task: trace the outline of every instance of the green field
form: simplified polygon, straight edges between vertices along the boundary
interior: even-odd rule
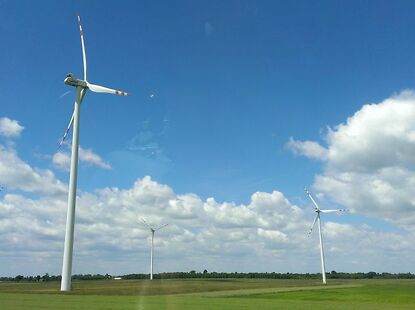
[[[322,286],[318,280],[292,280],[234,279],[216,280],[118,280],[84,281],[73,282],[73,292],[63,294],[59,292],[59,282],[29,283],[12,283],[8,282],[0,283],[0,309],[157,309],[258,309],[262,310],[271,309],[415,309],[415,280],[331,280],[327,286]]]

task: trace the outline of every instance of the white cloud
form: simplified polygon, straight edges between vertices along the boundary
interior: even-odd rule
[[[414,230],[415,218],[415,202],[413,198],[413,191],[415,184],[415,172],[414,168],[415,160],[415,93],[411,91],[406,91],[376,104],[374,103],[365,105],[345,122],[328,131],[327,136],[327,152],[324,171],[321,175],[316,175],[314,187],[336,202],[349,208],[358,213],[376,217],[397,224],[401,227],[410,230]]]
[[[303,155],[307,157],[315,159],[324,160],[327,158],[327,150],[318,143],[313,141],[301,141],[295,140],[291,137],[285,146],[289,149],[295,154],[299,155]]]
[[[84,149],[80,147],[79,152],[79,157],[80,161],[85,163],[99,167],[105,169],[111,169],[111,168],[110,164],[104,161],[100,156],[96,154],[90,149]]]
[[[204,201],[197,195],[191,193],[178,195],[169,186],[156,182],[148,176],[138,180],[129,188],[104,188],[91,193],[85,192],[79,193],[77,204],[74,273],[98,272],[111,273],[147,272],[149,232],[139,221],[140,217],[155,225],[170,223],[167,227],[157,232],[155,241],[157,271],[201,269],[235,271],[271,271],[284,272],[290,271],[319,272],[318,240],[314,233],[311,239],[307,237],[307,231],[311,222],[312,212],[306,212],[290,203],[282,193],[275,191],[271,193],[259,192],[253,194],[248,204],[236,204],[232,202],[218,202],[211,197]],[[13,266],[0,270],[2,274],[13,273],[15,269],[20,273],[60,273],[66,214],[66,195],[57,198],[47,194],[39,198],[29,198],[19,194],[7,194],[0,202],[0,256],[1,266]],[[328,268],[339,270],[355,270],[352,260],[356,262],[361,270],[372,270],[384,266],[386,258],[391,259],[404,255],[408,260],[407,266],[414,263],[411,252],[415,247],[405,236],[394,233],[379,233],[367,226],[362,226],[327,222],[323,219],[323,231],[326,243]],[[376,256],[375,263],[368,267],[367,262],[372,256]],[[404,267],[397,263],[388,268],[397,270]],[[393,250],[394,254],[384,255]],[[35,256],[37,265],[32,262]]]
[[[29,193],[33,193],[51,195],[61,195],[66,193],[66,186],[55,177],[52,171],[45,169],[34,168],[19,158],[15,150],[11,148],[7,148],[0,145],[0,177],[1,183],[7,187],[21,190]]]
[[[412,155],[415,150],[415,124],[413,120],[415,119],[415,94],[411,91],[404,91],[398,95],[387,99],[380,103],[376,104],[369,104],[365,105],[344,123],[337,126],[327,134],[327,138],[329,147],[328,158],[328,168],[342,171],[365,172],[371,172],[388,167],[401,166],[406,166],[415,163],[415,159]]]
[[[1,118],[0,119],[0,135],[2,135],[8,138],[10,138],[19,137],[24,128],[24,127],[20,125],[18,121],[5,117]]]
[[[178,194],[169,186],[155,181],[148,176],[136,180],[128,189],[116,187],[96,189],[91,192],[78,192],[77,201],[73,273],[109,273],[114,274],[148,272],[148,244],[150,235],[147,228],[138,221],[140,217],[155,225],[170,223],[167,227],[156,233],[156,271],[198,270],[235,271],[318,272],[320,268],[317,233],[306,236],[313,217],[312,209],[304,210],[294,205],[279,191],[253,193],[248,203],[221,202],[213,197],[203,199],[195,193]],[[44,273],[60,274],[67,207],[66,185],[59,181],[51,170],[35,168],[21,159],[13,148],[0,146],[0,181],[9,189],[0,199],[0,274],[5,275]],[[377,231],[367,225],[333,223],[324,213],[323,222],[323,231],[326,248],[327,270],[358,271],[413,271],[414,232],[408,230],[399,233]],[[413,220],[407,210],[408,193],[414,184],[411,170],[406,167],[387,166],[376,170],[378,174],[356,171],[339,173],[339,169],[328,169],[322,177],[328,178],[321,186],[328,193],[341,193],[346,182],[354,185],[340,198],[352,204],[360,198],[365,200],[365,207],[375,209],[374,196],[387,206],[393,206],[391,214],[399,207],[402,211],[409,227]],[[364,182],[374,184],[375,192],[364,192]]]
[[[70,154],[65,152],[66,153],[58,151],[53,155],[52,160],[54,166],[63,170],[69,171],[70,167]]]
[[[259,236],[270,239],[272,241],[278,243],[283,243],[288,241],[288,238],[286,234],[276,230],[265,230],[259,227],[257,231]]]
[[[81,146],[79,149],[79,161],[85,164],[98,167],[104,169],[111,169],[111,165],[103,160],[99,155],[95,153],[90,149],[83,149]],[[59,168],[63,170],[69,171],[70,167],[70,162],[71,160],[70,153],[66,152],[59,151],[52,156],[52,162],[55,166],[55,167]]]

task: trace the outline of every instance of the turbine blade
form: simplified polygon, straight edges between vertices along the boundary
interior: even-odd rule
[[[81,22],[80,17],[79,15],[77,16],[80,33],[82,50],[83,60],[84,79],[86,82],[87,78],[87,64],[85,48],[83,31]]]
[[[129,95],[126,92],[113,89],[102,86],[89,83],[87,83],[88,88],[92,91],[94,92],[101,93],[108,93],[120,95],[125,96]]]
[[[316,222],[319,215],[317,214],[313,222],[309,231],[308,235],[310,235],[314,227]]]
[[[140,219],[141,221],[147,228],[152,229],[150,225],[142,218]]]
[[[88,90],[84,88],[80,90],[79,96],[80,104],[81,104],[84,97],[87,91]]]
[[[170,224],[166,224],[162,225],[159,227],[155,229],[155,231],[159,230],[169,225]]]
[[[332,209],[328,210],[320,210],[320,212],[325,213],[335,213],[340,214],[344,212],[346,212],[349,210],[345,209]]]
[[[314,206],[315,210],[320,210],[317,204],[311,195],[307,188],[304,189],[307,195],[310,199],[312,203]]]
[[[72,116],[65,132],[62,138],[59,143],[58,148],[59,149],[65,140],[69,132],[74,120],[74,111],[72,115]]]
[[[74,120],[74,115],[75,111],[74,111],[71,117],[70,121],[64,134],[60,142],[59,141],[58,149],[59,149],[65,140],[69,132]],[[86,92],[86,89],[78,89],[76,94],[76,98],[75,101],[79,100],[80,105],[81,104],[84,96],[85,96]]]

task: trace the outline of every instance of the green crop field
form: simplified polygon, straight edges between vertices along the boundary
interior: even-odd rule
[[[415,309],[415,280],[331,280],[327,286],[322,286],[318,280],[291,280],[233,279],[215,280],[117,280],[83,281],[73,282],[73,292],[63,294],[59,292],[59,282],[23,283],[12,283],[8,282],[0,283],[0,309],[157,309],[258,309],[262,310],[271,309]]]

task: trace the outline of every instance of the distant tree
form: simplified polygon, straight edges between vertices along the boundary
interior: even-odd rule
[[[264,279],[321,279],[321,273],[307,273],[303,274],[299,273],[282,273],[270,272],[260,273],[252,272],[248,273],[228,272],[208,272],[206,269],[202,272],[197,272],[194,270],[187,272],[170,272],[157,274],[153,275],[155,279],[176,279],[197,278],[220,279],[263,278]],[[367,273],[363,272],[351,273],[338,272],[334,271],[327,273],[327,277],[333,279],[415,279],[415,274],[409,273],[398,273],[394,274],[385,272],[379,273],[372,271]],[[44,276],[24,276],[20,275],[13,277],[0,277],[0,281],[61,281],[61,275],[49,275],[47,272]],[[72,276],[72,279],[81,280],[98,280],[111,279],[112,277],[108,274],[103,275],[97,274],[79,274]],[[147,279],[149,274],[130,274],[121,276],[124,279]]]
[[[42,275],[42,280],[45,281],[49,281],[50,279],[50,277],[48,273],[44,273],[46,274],[43,276]]]
[[[375,277],[376,277],[377,273],[372,271],[373,272],[368,272],[367,274],[367,278],[372,279]]]
[[[15,277],[15,280],[20,282],[20,281],[24,279],[24,276],[20,275],[19,275]]]

